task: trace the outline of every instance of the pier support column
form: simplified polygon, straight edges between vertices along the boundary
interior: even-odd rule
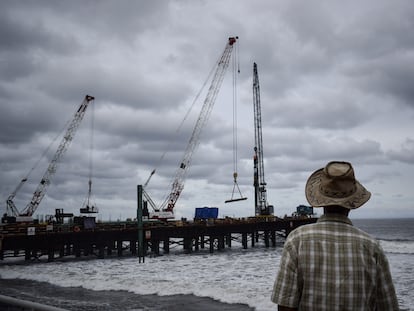
[[[143,243],[143,257],[147,255],[148,254],[149,244],[148,240],[144,240]],[[143,260],[145,259],[143,258],[142,258]]]
[[[123,252],[122,247],[122,242],[123,241],[119,240],[117,242],[117,253],[118,257],[122,257],[123,254],[121,253]]]
[[[115,248],[115,242],[116,241],[112,240],[108,243],[107,250],[107,254],[108,256],[112,255],[112,250],[116,249]]]
[[[214,242],[215,238],[211,236],[210,235],[209,242],[210,242],[209,249],[210,253],[214,253]]]
[[[276,245],[276,233],[273,229],[271,232],[271,237],[272,247],[275,247]]]
[[[247,233],[242,233],[242,243],[243,249],[247,249]]]
[[[251,234],[251,247],[253,248],[255,245],[256,240],[257,242],[258,237],[258,233],[255,231],[254,230]],[[246,240],[246,246],[247,244],[247,238]]]
[[[74,247],[75,258],[76,257],[81,257],[81,249],[79,244],[75,244]]]
[[[163,240],[163,252],[166,254],[168,254],[170,250],[169,238],[167,238]]]
[[[100,259],[104,259],[105,255],[104,256],[105,252],[105,247],[102,245],[101,244],[98,248],[98,258]]]
[[[36,249],[32,249],[31,253],[31,257],[35,259],[38,259],[38,255],[36,254],[38,254],[38,250]]]
[[[132,255],[137,255],[137,241],[135,240],[130,240],[130,251]]]
[[[199,251],[199,246],[200,240],[199,242],[200,237],[196,237],[194,240],[194,249],[195,251]]]
[[[222,235],[218,237],[218,250],[223,250],[225,247],[225,239],[224,235]]]
[[[145,261],[146,248],[144,239],[143,220],[143,215],[144,209],[147,209],[147,206],[148,202],[144,202],[143,197],[143,186],[141,185],[137,185],[137,221],[138,237],[137,235],[138,253],[139,263],[144,263]]]
[[[160,241],[158,240],[151,240],[151,250],[154,254],[159,255],[160,251],[159,253]]]
[[[231,248],[232,240],[231,233],[228,233],[226,236],[226,243],[229,248]]]
[[[200,237],[200,245],[201,249],[204,249],[205,247],[205,237],[206,236],[202,235]]]
[[[67,255],[65,256],[71,255],[71,244],[66,244],[64,247],[64,255]]]
[[[54,250],[52,249],[48,249],[48,262],[53,262],[54,260]]]
[[[184,238],[183,241],[183,245],[185,253],[191,253],[192,251],[192,238]]]
[[[269,232],[270,231],[266,230],[264,232],[264,238],[265,246],[267,249],[270,245],[269,240]]]
[[[65,247],[64,245],[60,245],[59,248],[59,257],[62,258],[64,257],[65,253]]]
[[[29,249],[25,249],[25,260],[28,261],[30,260],[31,256],[31,250]],[[16,252],[15,255],[16,257]]]
[[[93,242],[89,242],[91,243],[89,244],[88,245],[89,254],[94,254],[95,246]]]
[[[84,256],[88,256],[89,254],[89,245],[88,244],[84,244],[86,245],[82,245],[84,246],[82,247],[84,251]]]

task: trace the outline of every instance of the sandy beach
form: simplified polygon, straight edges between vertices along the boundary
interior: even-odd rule
[[[99,311],[128,310],[153,310],[184,311],[188,310],[209,311],[242,311],[255,310],[246,305],[238,304],[230,304],[222,303],[213,299],[204,297],[199,297],[192,295],[175,295],[169,296],[147,295],[138,295],[125,291],[96,291],[84,289],[80,287],[62,287],[43,282],[38,282],[29,280],[11,279],[0,279],[0,294],[29,301],[51,305],[73,311],[91,311],[95,310]]]

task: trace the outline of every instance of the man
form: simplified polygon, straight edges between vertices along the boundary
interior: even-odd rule
[[[369,200],[371,193],[355,179],[354,172],[351,164],[347,162],[330,162],[325,167],[314,172],[307,181],[305,191],[308,202],[314,207],[324,207],[324,213],[315,224],[302,226],[291,232],[286,240],[280,264],[280,268],[275,283],[271,299],[281,311],[308,310],[328,311],[361,310],[391,311],[399,309],[394,287],[387,259],[378,242],[366,233],[354,227],[348,216],[350,210],[358,208]]]

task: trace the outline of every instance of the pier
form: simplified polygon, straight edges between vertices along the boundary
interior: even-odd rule
[[[267,217],[255,217],[236,219],[232,218],[191,221],[184,220],[163,222],[159,221],[144,221],[141,228],[138,223],[133,221],[121,222],[96,223],[95,227],[89,229],[72,224],[9,224],[0,226],[0,260],[12,257],[23,257],[27,261],[35,261],[45,257],[49,262],[71,256],[76,258],[85,257],[95,258],[118,257],[130,255],[135,256],[142,256],[168,254],[172,247],[181,249],[185,254],[204,250],[212,253],[232,247],[232,242],[238,240],[245,249],[261,244],[267,247],[275,247],[277,238],[283,239],[294,229],[302,225],[315,222],[316,218],[298,217],[290,217],[282,219],[274,216]],[[141,255],[139,254],[140,246],[140,233],[143,239]]]

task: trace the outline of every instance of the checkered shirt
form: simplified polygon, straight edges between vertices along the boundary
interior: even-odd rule
[[[299,310],[338,311],[350,310],[355,311],[379,310],[390,311],[399,310],[398,303],[387,259],[382,249],[377,241],[364,232],[354,227],[348,217],[340,215],[322,215],[316,224],[305,225],[298,228],[290,233],[285,243],[279,271],[275,282],[271,299],[275,303],[285,307],[298,308]]]

